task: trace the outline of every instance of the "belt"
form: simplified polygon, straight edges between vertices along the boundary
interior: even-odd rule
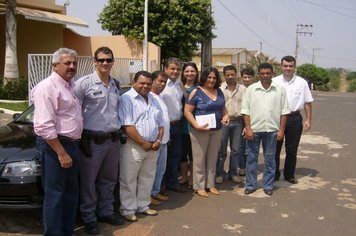
[[[237,116],[239,117],[230,117],[229,120],[231,121],[235,121],[242,120],[242,116]]]
[[[171,121],[170,124],[172,125],[176,125],[180,123],[180,120],[174,120],[176,121]]]
[[[57,137],[59,141],[68,142],[76,142],[80,140],[81,139],[75,139],[60,135],[57,135]]]
[[[84,130],[83,129],[83,134],[88,136],[91,137],[95,137],[99,136],[103,138],[111,139],[114,136],[120,135],[120,130],[115,131],[108,133],[101,131]]]
[[[295,111],[291,112],[288,114],[286,115],[290,116],[299,115],[300,113],[300,111]]]

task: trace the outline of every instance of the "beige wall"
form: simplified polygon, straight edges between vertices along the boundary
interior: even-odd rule
[[[17,50],[19,70],[19,75],[27,77],[28,54],[35,54],[44,53],[48,54],[53,53],[57,49],[63,45],[63,38],[62,34],[63,30],[63,25],[30,20],[26,20],[23,15],[17,15]],[[5,46],[5,16],[1,14],[0,19],[0,45],[2,45],[0,48],[0,74],[3,75],[4,68]]]
[[[77,51],[79,55],[88,56],[92,56],[97,48],[102,46],[106,46],[113,50],[115,57],[120,58],[130,58],[141,59],[143,58],[142,51],[142,44],[134,40],[130,40],[122,36],[98,36],[84,37],[75,33],[69,29],[64,29],[64,46],[73,49]],[[157,46],[149,42],[148,55],[148,71],[153,71],[159,69],[160,57],[160,47]]]

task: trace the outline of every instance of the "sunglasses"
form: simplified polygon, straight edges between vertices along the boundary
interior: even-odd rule
[[[115,60],[111,58],[106,59],[102,59],[100,58],[95,60],[100,63],[104,63],[106,61],[107,63],[111,63]]]

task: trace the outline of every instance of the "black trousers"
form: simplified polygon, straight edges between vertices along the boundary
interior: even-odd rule
[[[295,172],[297,160],[297,153],[300,140],[302,132],[303,126],[302,121],[303,123],[302,117],[300,113],[296,113],[294,114],[288,115],[284,138],[285,140],[285,149],[286,155],[283,174],[285,179],[295,178]],[[284,139],[282,140],[277,142],[277,146],[275,158],[276,162],[276,169],[275,178],[279,180],[280,174],[279,168],[280,164],[280,155]]]

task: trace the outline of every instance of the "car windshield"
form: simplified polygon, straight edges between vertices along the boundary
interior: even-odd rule
[[[33,123],[34,106],[32,105],[28,108],[15,119],[14,122],[19,123]]]

